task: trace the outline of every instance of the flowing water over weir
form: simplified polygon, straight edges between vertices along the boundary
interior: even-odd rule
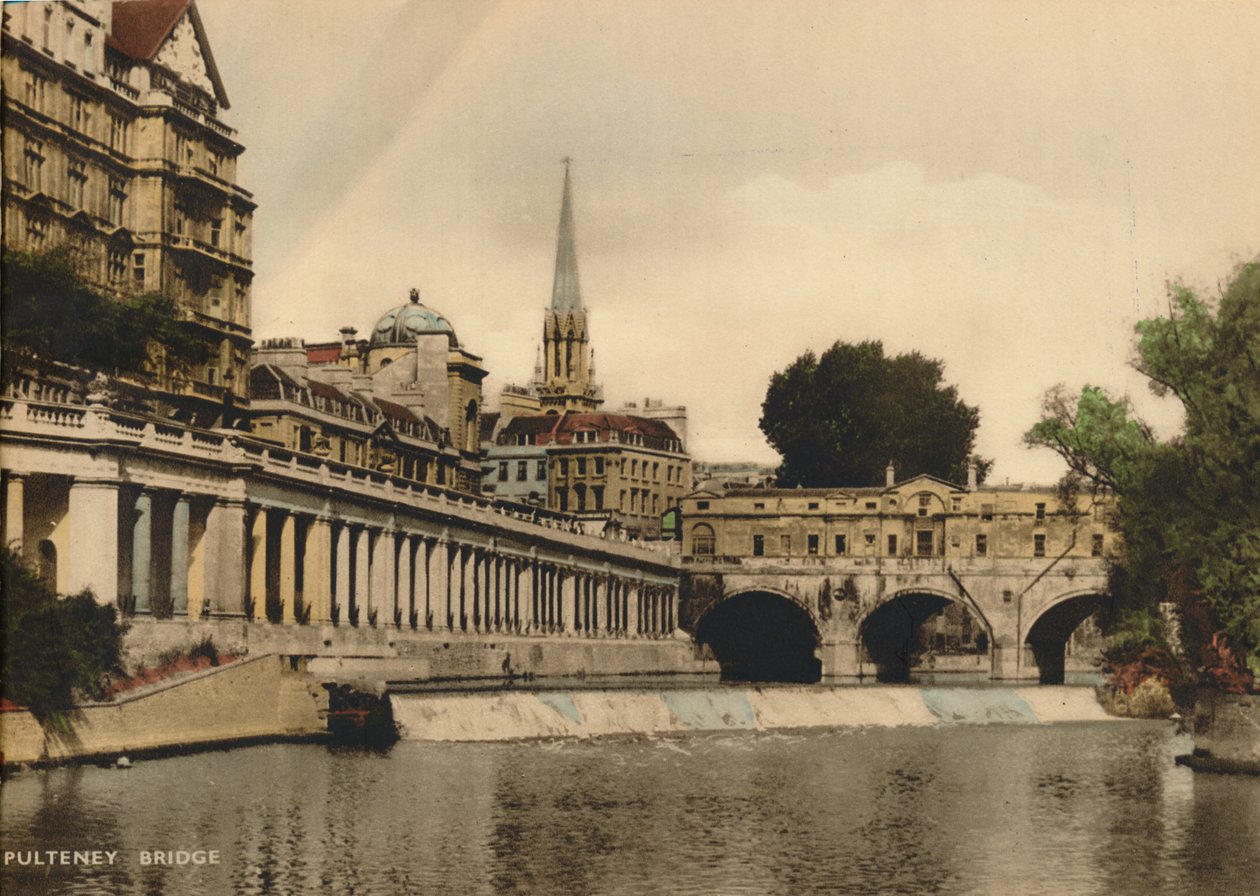
[[[435,694],[401,694],[391,697],[394,718],[404,739],[438,741],[483,741],[621,735],[877,726],[886,727],[1008,723],[1027,724],[1067,721],[1108,721],[1090,689],[1069,687],[986,688],[921,688],[878,686],[825,688],[815,687],[743,687],[664,690],[554,690]]]

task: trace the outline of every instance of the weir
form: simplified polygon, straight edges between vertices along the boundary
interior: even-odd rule
[[[392,712],[402,739],[428,741],[507,741],[535,739],[670,735],[728,731],[766,731],[786,729],[873,727],[928,727],[964,725],[1114,721],[1097,702],[1092,689],[1067,686],[962,688],[922,688],[887,686],[831,687],[803,687],[509,691],[470,693],[409,693],[391,695]]]

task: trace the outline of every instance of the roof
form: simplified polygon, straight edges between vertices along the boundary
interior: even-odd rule
[[[489,442],[493,437],[501,416],[501,412],[495,411],[483,412],[480,416],[479,439],[481,443]]]
[[[589,413],[568,412],[562,415],[549,414],[521,415],[512,418],[501,430],[498,439],[499,444],[512,444],[519,441],[519,436],[533,437],[528,440],[540,444],[572,442],[572,434],[580,432],[612,433],[640,435],[649,442],[682,442],[674,431],[665,421],[629,415],[593,412]],[[680,450],[676,447],[669,450]]]
[[[137,61],[151,62],[184,14],[188,13],[199,42],[206,69],[215,89],[216,100],[226,109],[230,106],[202,24],[194,0],[115,0],[112,7],[112,25],[106,44],[113,49]]]
[[[390,418],[419,424],[424,422],[406,407],[384,399],[376,398],[375,403],[382,413]]]
[[[341,350],[341,345],[328,346],[307,347],[306,354],[308,364],[329,364],[337,362],[340,358]]]

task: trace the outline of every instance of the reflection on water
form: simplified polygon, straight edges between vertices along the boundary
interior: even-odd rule
[[[496,744],[400,743],[386,754],[298,745],[269,746],[142,762],[127,770],[72,768],[24,774],[3,784],[3,849],[120,849],[113,867],[4,867],[3,893],[198,894],[402,893],[797,894],[819,893],[1222,894],[1255,892],[1260,873],[1260,779],[1197,775],[1171,763],[1189,745],[1164,723],[1106,723],[1085,725],[880,729],[784,734],[740,733],[656,740]],[[219,849],[220,866],[157,867],[140,865],[140,850]]]

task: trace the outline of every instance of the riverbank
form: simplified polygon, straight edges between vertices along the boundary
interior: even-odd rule
[[[854,687],[717,687],[686,689],[595,691],[558,689],[532,692],[399,694],[391,697],[394,718],[404,739],[434,741],[492,741],[689,733],[718,731],[872,727],[924,727],[965,725],[1121,721],[1103,711],[1091,688],[1040,686],[1021,688],[908,687],[875,685]]]
[[[1196,695],[1195,712],[1193,725],[1194,749],[1191,754],[1176,757],[1177,763],[1197,770],[1221,773],[1260,775],[1260,695],[1236,694],[1224,694],[1211,689],[1200,689]]]

